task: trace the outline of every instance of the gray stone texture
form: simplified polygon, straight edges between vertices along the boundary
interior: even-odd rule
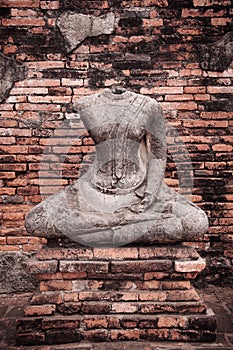
[[[85,38],[90,37],[97,36],[103,34],[110,34],[113,32],[115,25],[115,15],[112,13],[108,13],[107,15],[99,16],[86,15],[68,11],[62,14],[57,20],[57,24],[63,37],[65,41],[66,48],[68,52],[72,52]]]
[[[226,34],[221,38],[215,42],[198,46],[198,50],[200,61],[201,68],[205,70],[218,71],[222,72],[229,67],[233,59],[233,31]]]
[[[35,278],[27,272],[26,267],[27,269],[27,263],[30,257],[30,255],[24,253],[16,252],[7,252],[5,253],[0,253],[0,293],[26,292],[33,291],[39,285]]]
[[[64,235],[82,244],[93,246],[120,246],[137,240],[147,244],[188,241],[201,239],[208,228],[208,220],[204,212],[186,198],[167,186],[163,182],[166,165],[166,143],[165,138],[166,130],[162,111],[158,102],[151,98],[128,91],[122,91],[106,89],[105,90],[79,100],[74,108],[81,118],[85,126],[96,145],[96,159],[87,172],[72,185],[48,198],[33,208],[26,219],[26,227],[29,233],[39,236],[52,237]]]
[[[0,54],[0,103],[4,101],[9,95],[10,90],[13,86],[14,82],[25,79],[25,67],[22,65],[18,65],[16,61],[13,59],[7,57],[1,53]]]

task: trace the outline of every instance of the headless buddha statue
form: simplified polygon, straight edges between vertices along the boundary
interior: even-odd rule
[[[73,184],[53,195],[34,207],[26,218],[26,227],[29,233],[39,236],[51,237],[64,235],[77,242],[91,246],[120,246],[134,241],[148,243],[168,243],[195,240],[202,237],[208,228],[208,219],[204,212],[185,197],[170,188],[163,182],[166,164],[165,124],[162,111],[157,101],[151,98],[131,92],[106,89],[93,95],[80,99],[74,106],[74,110],[78,113],[96,146],[96,158],[88,171]]]

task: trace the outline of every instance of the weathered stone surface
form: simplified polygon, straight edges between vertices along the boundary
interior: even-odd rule
[[[32,297],[31,304],[37,305],[50,304],[61,304],[62,302],[62,296],[61,292],[49,292],[45,293],[45,292],[42,294],[37,294]]]
[[[188,302],[170,302],[154,303],[144,302],[146,303],[140,305],[140,312],[144,314],[149,314],[162,313],[169,314],[173,313],[186,314],[205,313],[207,309],[206,305],[202,302],[190,302],[186,301]]]
[[[14,82],[24,79],[25,75],[25,67],[22,65],[18,65],[16,61],[7,57],[1,53],[0,54],[0,103],[4,101],[8,96],[10,91],[13,86]]]
[[[172,266],[172,262],[168,260],[164,260],[160,261],[161,260],[150,261],[146,260],[143,260],[139,261],[133,261],[115,262],[113,261],[111,265],[111,271],[114,273],[129,273],[140,272],[159,271],[166,271],[170,270]]]
[[[222,72],[229,67],[233,59],[233,31],[226,33],[221,39],[209,44],[199,45],[198,49],[201,67],[205,70],[218,71]]]
[[[54,260],[46,261],[42,261],[32,260],[28,262],[27,269],[30,274],[49,273],[55,273],[57,270],[58,265],[58,261]]]
[[[30,255],[23,253],[12,253],[8,252],[6,253],[0,253],[0,293],[11,293],[16,291],[19,292],[26,292],[35,290],[38,285],[38,283],[30,273],[29,275],[26,269],[27,265]]]
[[[22,334],[18,334],[17,338],[17,342],[19,345],[23,345],[27,346],[32,345],[40,345],[45,343],[45,334],[42,332],[34,332],[36,333],[32,333],[28,334],[29,333]]]
[[[42,318],[31,318],[27,317],[29,318],[22,319],[17,322],[16,323],[16,327],[18,332],[21,333],[26,333],[37,330],[40,330],[42,326]]]
[[[26,306],[24,310],[25,316],[32,316],[47,315],[51,315],[55,312],[56,306],[51,304],[46,304],[44,305],[40,305]]]
[[[128,248],[122,248],[118,247],[120,248],[95,248],[93,251],[94,255],[94,259],[98,259],[109,260],[109,259],[114,260],[136,259],[138,259],[138,250],[135,246],[135,248],[132,247]]]
[[[170,188],[163,182],[166,165],[166,145],[165,122],[160,105],[152,98],[125,90],[119,87],[106,89],[90,96],[81,98],[73,108],[80,116],[96,146],[96,159],[85,174],[78,179],[74,184],[48,198],[33,208],[26,218],[26,228],[30,234],[48,237],[55,237],[61,233],[73,240],[82,244],[95,247],[108,247],[121,246],[134,241],[147,244],[160,243],[169,243],[199,240],[208,229],[208,220],[206,214],[199,208],[185,197]]]
[[[53,259],[66,260],[91,260],[93,257],[93,251],[88,248],[84,248],[83,246],[76,249],[68,248],[70,249],[59,248],[61,249],[42,249],[36,253],[36,257],[40,260],[49,260]]]
[[[192,261],[175,261],[175,271],[178,272],[196,272],[194,271],[200,272],[205,268],[206,264],[205,260],[200,257],[199,258],[199,259]]]
[[[174,273],[174,262],[187,263],[191,265],[196,262],[200,264],[196,251],[189,247],[178,246],[169,248],[165,246],[149,247],[127,246],[129,247],[110,248],[109,252],[104,248],[92,248],[88,250],[92,257],[88,261],[70,260],[59,260],[58,254],[64,259],[66,249],[62,248],[62,253],[57,249],[49,248],[44,256],[44,261],[39,260],[39,270],[45,268],[53,268],[54,256],[58,257],[60,272],[44,274],[46,280],[42,280],[40,287],[42,293],[34,296],[31,301],[31,305],[25,308],[25,315],[30,316],[31,323],[24,318],[17,324],[19,344],[27,341],[41,342],[33,338],[37,334],[45,333],[44,344],[57,344],[66,342],[70,343],[78,339],[101,342],[105,341],[126,340],[169,340],[212,341],[215,337],[216,322],[214,313],[209,310],[190,283],[187,272],[176,272],[177,280],[171,280]],[[161,274],[161,270],[167,271],[165,275],[159,277],[163,280],[144,280],[147,272],[153,270]],[[133,271],[141,272],[141,278],[136,277],[132,281],[127,277],[134,275]],[[72,258],[79,256],[79,250],[83,253],[83,247],[76,247],[75,253]],[[86,271],[86,275],[79,277],[75,276],[80,271]],[[137,259],[139,250],[146,259]],[[71,274],[69,281],[64,279],[64,274]],[[55,279],[47,280],[47,275],[52,275]],[[118,277],[124,275],[123,280]],[[90,271],[93,275],[91,280]],[[42,257],[39,251],[38,256]],[[35,262],[34,257],[32,267]]]
[[[87,272],[91,271],[99,273],[107,273],[108,271],[108,263],[106,262],[93,262],[85,261],[87,262],[81,261],[60,261],[60,271],[63,272]]]
[[[81,339],[81,334],[75,328],[74,330],[68,329],[60,329],[58,330],[50,330],[46,332],[46,340],[47,344],[61,344],[66,343],[79,342]]]
[[[113,32],[115,25],[115,16],[112,12],[105,15],[97,17],[96,16],[86,15],[68,11],[62,14],[58,19],[57,24],[65,40],[66,47],[68,52],[73,51],[85,38],[90,37],[97,36],[101,34],[110,34]]]

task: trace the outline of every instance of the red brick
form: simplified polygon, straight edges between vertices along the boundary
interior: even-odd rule
[[[47,304],[49,305],[40,305],[26,306],[24,310],[25,316],[37,316],[46,315],[50,315],[54,314],[56,307],[57,306],[53,305]]]
[[[7,45],[9,46],[5,46],[3,50],[3,52],[5,55],[10,54],[14,54],[17,50],[17,46],[15,45]],[[9,97],[7,100],[8,103],[11,102],[13,101],[9,101]]]
[[[25,244],[22,246],[22,250],[26,252],[34,252],[42,248],[42,244]]]
[[[142,289],[148,290],[152,290],[159,289],[160,285],[160,282],[156,280],[149,280],[151,281],[147,281],[143,282]]]
[[[6,237],[0,237],[0,245],[4,245],[8,242],[6,242]]]
[[[84,340],[99,342],[102,342],[108,339],[109,333],[107,330],[87,330],[86,332],[85,330],[83,336]]]
[[[42,282],[40,284],[40,291],[53,291],[68,290],[72,290],[72,283],[71,281],[53,280],[52,281]]]
[[[40,345],[45,343],[45,333],[43,332],[38,331],[28,334],[29,333],[23,334],[17,334],[17,342],[22,345],[28,346],[37,344],[41,344]]]
[[[233,249],[229,250],[224,250],[224,256],[225,256],[229,258],[233,259]]]
[[[99,301],[110,300],[110,293],[106,291],[104,292],[100,292],[90,291],[92,292],[86,291],[80,291],[79,294],[79,300],[82,301]]]
[[[84,321],[83,321],[87,329],[91,329],[95,328],[93,329],[100,328],[108,328],[108,322],[106,318],[104,317],[100,317],[96,318],[92,318],[84,319]]]
[[[182,14],[181,16],[185,18],[190,17],[201,17],[201,13],[200,11],[196,9],[191,9],[185,8],[182,10]]]
[[[208,86],[207,88],[207,92],[211,94],[219,94],[223,93],[224,94],[228,94],[233,93],[233,87],[229,86]]]
[[[27,185],[28,184],[28,180],[25,178],[17,177],[19,178],[17,178],[13,180],[8,180],[7,182],[8,186],[15,186],[17,187],[22,186],[22,187]]]
[[[169,274],[164,272],[148,272],[144,274],[144,280],[149,280],[149,281],[154,279],[159,280],[160,280],[169,276]]]
[[[9,188],[0,188],[0,195],[8,195],[12,196],[10,195],[15,195],[16,191],[16,190],[15,188],[11,188],[7,187]]]
[[[201,258],[200,258],[195,261],[175,261],[175,271],[178,272],[193,272],[197,271],[199,272],[203,270],[206,266],[206,265],[205,261]]]
[[[55,112],[59,112],[61,108],[60,107],[59,105],[51,104],[45,104],[37,103],[39,104],[21,103],[17,103],[16,106],[16,110],[25,111],[46,111]]]
[[[198,94],[194,95],[194,100],[197,101],[207,101],[211,99],[211,96],[208,94]]]
[[[46,261],[38,261],[34,260],[36,261],[29,261],[27,265],[27,268],[30,274],[49,273],[54,273],[57,271],[58,265],[58,261],[54,260]]]
[[[226,162],[206,162],[205,165],[206,168],[209,169],[226,169]]]
[[[32,95],[39,94],[37,95],[44,94],[48,94],[48,88],[40,87],[41,88],[33,87],[13,87],[11,91],[11,95],[21,95],[34,94]]]
[[[138,340],[140,336],[140,331],[135,329],[133,330],[111,330],[111,339],[115,341],[117,340],[121,341],[132,340]]]
[[[150,291],[148,292],[140,292],[139,295],[139,300],[144,301],[157,301],[162,302],[160,301],[165,301],[167,297],[167,295],[165,291],[158,291],[152,292],[154,291]]]
[[[14,120],[10,119],[6,120],[8,119],[2,119],[0,121],[0,126],[3,127],[16,127],[18,124],[18,122]],[[9,118],[12,117],[14,118],[16,113],[14,112],[11,114],[7,113],[6,116],[7,117]],[[0,112],[0,114],[1,118],[4,118],[5,116],[5,112]]]
[[[145,27],[156,27],[163,26],[163,19],[159,18],[154,18],[152,19],[143,19],[143,21],[142,25]]]
[[[125,248],[118,247],[120,248],[94,248],[93,252],[94,254],[94,259],[114,260],[136,259],[138,258],[138,249],[136,248]]]
[[[33,296],[31,300],[31,304],[35,305],[52,304],[61,304],[63,300],[62,298],[62,294],[58,292],[43,292],[42,294],[38,294],[34,295]]]
[[[219,224],[222,225],[232,225],[233,223],[233,218],[219,218]]]
[[[212,26],[225,26],[232,22],[231,18],[211,18],[211,22]]]
[[[216,11],[213,9],[209,9],[205,11],[204,14],[205,17],[219,17],[223,16],[227,13],[227,9],[222,9],[218,11]]]
[[[65,292],[63,298],[64,302],[74,302],[79,301],[79,292]]]
[[[150,261],[146,260],[143,260],[139,261],[131,261],[117,262],[113,261],[111,265],[111,271],[114,273],[129,273],[140,272],[159,271],[165,271],[169,270],[172,266],[171,261],[167,260],[159,261],[161,260],[156,260]]]
[[[175,290],[181,290],[190,289],[191,285],[190,286],[190,281],[162,281],[161,284],[162,289]]]
[[[63,280],[64,278],[63,279],[63,274],[59,272],[55,272],[57,273],[40,273],[36,275],[36,278],[41,281],[58,280]]]
[[[201,76],[202,74],[202,70],[200,69],[181,69],[179,73],[181,77],[184,76]],[[190,29],[190,30],[185,29],[181,29],[178,31],[182,34],[200,34],[198,30],[194,30]]]
[[[199,301],[200,299],[200,298],[194,288],[189,290],[178,290],[168,291],[167,298],[168,301]]]
[[[57,317],[53,317],[45,319],[42,320],[42,329],[58,329],[75,328],[79,328],[80,324],[80,320],[76,318],[78,317],[76,316],[71,318],[69,315],[69,317],[65,317],[63,316],[59,318]]]
[[[137,311],[137,307],[136,303],[122,302],[114,303],[113,301],[112,306],[112,312],[115,313],[136,313]]]
[[[187,317],[183,316],[159,316],[158,323],[158,327],[161,328],[170,328],[177,327],[186,328],[188,325],[189,321]]]
[[[63,272],[90,272],[107,273],[108,271],[108,263],[106,262],[101,262],[81,261],[60,261],[60,271]]]
[[[184,101],[189,100],[187,101],[193,100],[193,95],[188,94],[184,94],[178,95],[179,94],[175,95],[166,95],[165,97],[165,101]]]
[[[12,154],[27,154],[28,152],[28,146],[24,146],[13,145],[9,146],[0,146],[0,150],[2,150],[2,152]]]
[[[33,18],[27,17],[22,18],[18,17],[20,18],[8,19],[2,19],[2,25],[5,26],[44,26],[45,24],[45,23],[44,19],[37,18]]]
[[[56,79],[30,79],[21,81],[15,83],[15,86],[18,88],[35,88],[42,87],[43,89],[46,87],[53,87],[60,86],[60,80]]]
[[[19,246],[11,245],[0,245],[0,251],[8,252],[9,251],[19,251],[20,249],[20,247]]]
[[[39,189],[38,186],[27,186],[23,187],[18,187],[17,190],[17,194],[20,195],[30,195],[37,194],[39,193]]]
[[[59,9],[59,1],[40,1],[40,7],[43,9],[52,10]]]
[[[188,87],[184,87],[184,91],[185,93],[198,94],[205,94],[206,92],[206,87],[204,86],[186,86]]]
[[[150,18],[157,18],[159,15],[157,10],[154,9],[150,11]]]
[[[62,78],[62,86],[83,86],[83,79],[72,79]]]
[[[170,334],[169,329],[150,329],[146,330],[146,338],[150,341],[164,340],[169,339]]]
[[[163,110],[186,110],[188,111],[197,110],[197,103],[193,102],[161,102],[160,105],[162,106]]]
[[[28,237],[7,237],[7,244],[11,244],[14,245],[14,244],[16,245],[28,243],[28,239],[29,241]]]
[[[213,151],[220,152],[232,152],[233,148],[233,146],[224,144],[216,144],[212,146]]]
[[[14,7],[19,8],[23,7],[30,8],[38,8],[39,6],[39,0],[3,0],[3,3],[0,5],[3,7]]]
[[[183,87],[163,87],[145,88],[144,87],[140,89],[140,93],[145,94],[178,94],[182,94],[183,92]]]
[[[210,121],[202,120],[190,120],[188,121],[184,121],[183,124],[184,127],[195,128],[201,127],[202,128],[225,128],[228,126],[228,122],[226,121],[218,121],[214,120]]]
[[[20,17],[36,17],[42,14],[37,13],[37,11],[29,9],[18,9],[12,8],[11,11],[11,16]]]
[[[27,167],[27,165],[25,164],[21,164],[3,163],[5,164],[0,164],[0,170],[7,171],[19,171],[21,172],[26,171]]]
[[[16,177],[15,172],[8,172],[0,171],[0,179],[12,179]]]
[[[173,247],[142,247],[140,248],[139,249],[139,257],[142,259],[158,258],[171,259],[183,259],[187,258],[189,261],[190,257],[195,259],[199,257],[199,255],[194,249],[187,247],[177,247],[179,248]]]

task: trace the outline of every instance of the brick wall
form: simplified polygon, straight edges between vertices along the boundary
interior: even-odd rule
[[[92,141],[83,127],[82,123],[72,111],[72,103],[83,96],[88,95],[116,83],[124,85],[129,90],[150,96],[160,102],[166,118],[179,134],[168,134],[169,149],[166,181],[171,186],[178,188],[177,163],[183,170],[182,185],[185,189],[191,169],[180,151],[184,141],[192,160],[194,182],[192,200],[207,212],[210,220],[210,229],[203,242],[186,242],[200,249],[201,255],[207,258],[208,266],[202,277],[206,280],[223,283],[230,281],[232,261],[233,218],[232,169],[233,66],[232,61],[233,43],[232,10],[230,0],[115,0],[90,1],[72,0],[49,1],[35,0],[0,0],[0,49],[3,54],[25,68],[25,77],[12,82],[11,89],[0,105],[0,192],[1,214],[0,252],[30,254],[39,249],[46,240],[28,236],[24,227],[24,216],[34,205],[60,188],[72,183],[86,170],[93,157],[95,149]],[[118,23],[112,34],[86,38],[71,52],[67,52],[65,42],[57,26],[57,19],[65,10],[97,16],[113,12]],[[178,160],[174,163],[174,154],[182,155]]]

